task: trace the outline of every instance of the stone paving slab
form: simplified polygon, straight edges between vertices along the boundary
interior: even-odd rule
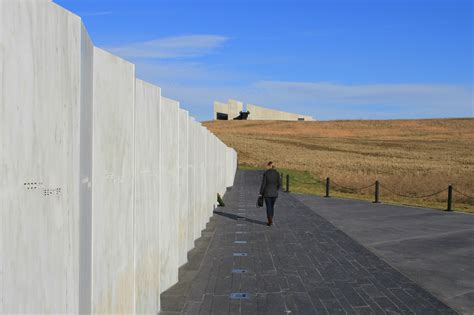
[[[184,266],[180,271],[180,282],[161,295],[162,314],[455,314],[455,312],[428,292],[385,262],[289,194],[281,193],[276,205],[274,226],[267,227],[265,209],[255,207],[260,179],[260,173],[252,171],[238,171],[234,188],[225,194],[226,207],[216,209],[210,223],[204,232],[209,242],[202,241],[195,251],[200,258],[191,258],[196,253],[190,252],[191,267]],[[231,293],[246,293],[246,299],[236,300],[230,299]],[[245,269],[244,273],[232,273],[233,269]],[[247,256],[234,256],[234,253],[247,253]]]
[[[299,200],[340,229],[371,250],[387,262],[408,276],[462,314],[474,314],[474,215],[456,212],[449,212],[423,208],[384,204],[374,204],[369,202],[294,194],[293,197]]]

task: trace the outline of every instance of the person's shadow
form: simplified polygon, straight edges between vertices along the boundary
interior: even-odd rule
[[[243,219],[247,222],[254,223],[254,224],[267,225],[267,223],[265,222],[247,218],[245,217],[234,214],[214,210],[213,212],[218,215],[226,217],[234,220]]]

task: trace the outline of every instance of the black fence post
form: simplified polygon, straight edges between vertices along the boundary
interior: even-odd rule
[[[289,181],[290,183],[290,177],[288,173],[286,176],[286,192],[290,192],[289,188],[290,184]]]
[[[453,188],[451,184],[448,187],[448,194],[447,207],[447,211],[452,211],[452,196]]]
[[[326,193],[325,197],[328,198],[330,197],[330,179],[328,176],[326,179]]]
[[[376,180],[375,185],[375,198],[374,203],[380,203],[379,196],[380,198],[380,185],[378,180]]]
[[[283,187],[283,172],[281,172],[280,175],[280,182]]]

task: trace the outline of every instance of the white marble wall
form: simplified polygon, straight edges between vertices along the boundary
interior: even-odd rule
[[[224,177],[225,179],[225,187],[229,187],[233,186],[235,171],[236,171],[235,166],[237,164],[235,151],[227,150],[225,152],[225,158],[226,160],[225,165],[225,169],[226,173]]]
[[[93,194],[92,241],[93,245],[92,310],[97,313],[108,312],[133,312],[134,272],[134,159],[134,128],[135,78],[134,65],[98,48],[94,48],[93,135]]]
[[[188,204],[187,211],[188,209],[187,226],[187,251],[190,251],[194,247],[195,233],[194,220],[195,208],[195,127],[195,123],[194,118],[190,117],[188,124],[188,141],[187,145],[188,153],[188,195],[187,193]]]
[[[82,26],[80,18],[47,1],[0,1],[0,216],[0,281],[1,285],[0,313],[31,313],[40,310],[47,312],[68,312],[79,309],[79,283],[83,270],[79,268],[80,245],[79,240],[81,230],[79,200],[88,191],[80,189],[81,175],[87,176],[87,167],[79,164],[80,156],[90,143],[82,145],[81,138],[81,110],[87,111],[91,104],[90,91],[92,53],[89,39]]]
[[[178,263],[180,267],[187,262],[188,242],[188,206],[189,208],[188,199],[188,186],[189,182],[188,171],[188,140],[189,114],[187,111],[180,109],[179,113],[179,180],[178,211],[178,256]]]
[[[211,193],[215,194],[216,196],[214,204],[214,206],[217,206],[217,194],[220,190],[218,186],[218,179],[217,177],[219,173],[220,163],[219,159],[218,146],[218,142],[216,141],[216,137],[211,133],[210,132],[211,151],[210,149],[211,156],[210,160],[211,168],[211,175],[212,179],[210,185],[211,183]]]
[[[197,122],[193,122],[193,156],[194,160],[193,162],[194,172],[193,187],[194,205],[193,203],[194,211],[194,240],[201,236],[202,225],[201,223],[202,213],[201,209],[202,205],[202,176],[201,172],[202,156],[203,151],[202,148],[202,128],[201,124]]]
[[[216,165],[214,162],[215,153],[214,155],[214,143],[213,138],[210,132],[208,130],[207,135],[208,148],[207,151],[208,153],[206,162],[207,162],[206,168],[207,170],[207,176],[206,180],[208,195],[206,199],[210,201],[209,205],[207,207],[208,211],[207,218],[211,217],[214,207],[217,202],[217,192],[214,188],[214,174],[216,169]]]
[[[161,262],[160,267],[160,280],[161,291],[164,291],[178,281],[178,238],[179,234],[178,230],[179,202],[178,195],[179,185],[179,134],[178,130],[179,126],[179,102],[163,97],[161,99],[162,104],[160,114],[161,131],[160,140],[160,159],[162,174],[160,178],[160,201],[159,205],[160,213],[160,258]]]
[[[145,313],[156,308],[159,304],[160,284],[160,220],[158,207],[160,200],[160,122],[161,88],[136,79],[135,92],[135,130],[134,134],[135,142],[135,249],[135,280],[136,312]]]
[[[0,313],[157,313],[160,308],[159,294],[178,281],[178,267],[187,262],[187,253],[201,234],[216,204],[216,193],[223,193],[232,184],[237,162],[235,151],[227,147],[185,111],[179,109],[179,103],[161,96],[161,88],[136,79],[134,65],[103,50],[94,47],[80,18],[47,0],[2,0],[0,4],[0,148],[0,199],[1,203],[0,262]]]
[[[207,218],[209,210],[209,205],[210,201],[208,199],[208,171],[207,167],[208,155],[208,143],[207,138],[208,130],[204,128],[201,128],[201,132],[202,138],[200,141],[202,145],[200,150],[201,154],[200,160],[201,174],[200,180],[201,184],[201,193],[200,197],[201,201],[201,230],[205,228],[207,222]]]

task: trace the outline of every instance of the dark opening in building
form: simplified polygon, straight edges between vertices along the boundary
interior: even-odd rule
[[[219,120],[228,120],[228,114],[222,113],[218,113],[220,112],[216,113],[216,119]]]
[[[298,121],[302,121],[306,120],[302,117],[298,118]]]
[[[250,113],[249,111],[245,112],[241,111],[239,112],[239,116],[235,117],[234,120],[247,120]]]

